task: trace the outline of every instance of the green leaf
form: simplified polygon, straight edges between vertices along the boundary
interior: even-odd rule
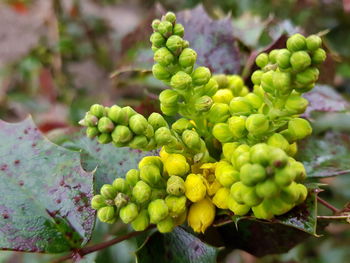
[[[151,263],[156,262],[179,263],[212,263],[217,262],[216,260],[219,250],[219,249],[206,244],[198,238],[179,227],[176,227],[174,231],[170,233],[164,234],[157,232],[150,236],[136,252],[137,263]]]
[[[83,246],[90,239],[96,213],[90,207],[90,202],[92,195],[92,185],[93,181],[92,174],[83,170],[80,164],[80,157],[78,153],[65,149],[54,144],[44,138],[30,118],[18,123],[12,124],[0,121],[0,141],[1,149],[0,174],[2,182],[0,186],[1,197],[0,202],[0,249],[32,252],[59,253]]]
[[[303,143],[299,143],[299,150],[296,159],[304,163],[308,178],[327,177],[345,174],[350,174],[350,135],[347,133],[333,132],[329,131],[323,135],[314,135],[303,141]]]

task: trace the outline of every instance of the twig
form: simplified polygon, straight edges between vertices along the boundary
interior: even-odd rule
[[[108,247],[116,244],[128,239],[139,235],[150,229],[154,228],[154,226],[152,225],[143,231],[137,231],[131,232],[127,234],[107,241],[93,245],[76,250],[67,255],[61,257],[57,259],[52,261],[52,263],[60,263],[72,258],[77,255],[81,257],[94,252],[97,251],[104,249]]]
[[[334,215],[335,214],[340,213],[340,210],[335,207],[329,203],[318,196],[317,197],[317,201],[319,202],[326,207],[332,211]]]
[[[335,220],[350,219],[350,215],[340,215],[338,216],[317,216],[317,219],[326,219]]]

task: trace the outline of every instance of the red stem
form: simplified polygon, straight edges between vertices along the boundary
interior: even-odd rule
[[[334,215],[335,214],[340,213],[340,210],[335,207],[326,201],[317,196],[317,199],[319,203],[320,203],[332,211]]]

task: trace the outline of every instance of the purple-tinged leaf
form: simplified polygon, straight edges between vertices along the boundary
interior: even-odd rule
[[[12,124],[0,121],[0,176],[1,180],[0,187],[1,196],[0,201],[0,249],[30,252],[58,253],[81,247],[89,241],[93,229],[95,212],[90,208],[90,201],[92,196],[93,174],[84,171],[80,164],[80,157],[79,153],[68,150],[52,143],[42,136],[30,117],[22,122]]]

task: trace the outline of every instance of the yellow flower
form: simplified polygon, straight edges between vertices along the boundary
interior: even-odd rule
[[[186,175],[189,171],[190,167],[186,160],[186,159],[183,155],[179,154],[169,154],[169,155],[166,160],[165,165],[165,169],[169,175],[173,175],[182,176]]]
[[[210,185],[208,182],[207,187],[207,194],[210,196],[214,195],[222,186],[219,182],[218,180],[214,180]]]
[[[193,202],[197,202],[201,200],[205,197],[206,193],[206,186],[204,182],[204,178],[201,175],[197,174],[191,174],[187,176],[185,183],[185,194],[187,198]]]
[[[204,233],[207,228],[211,225],[214,220],[215,216],[215,207],[214,205],[209,198],[204,198],[204,199],[191,205],[188,215],[188,223],[192,228],[195,232],[200,232]]]
[[[228,207],[228,199],[230,195],[230,191],[228,188],[222,187],[216,193],[212,200],[216,207],[223,209],[227,209]]]
[[[166,152],[164,147],[162,147],[160,151],[159,155],[163,163],[165,163],[170,154]]]

